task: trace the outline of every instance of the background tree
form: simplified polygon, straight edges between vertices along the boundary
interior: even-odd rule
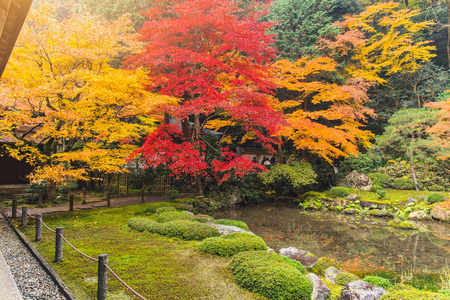
[[[440,109],[439,116],[439,122],[431,127],[428,132],[434,135],[437,140],[437,147],[441,149],[441,152],[438,158],[442,159],[446,159],[450,158],[450,101],[447,97],[447,100],[443,101],[428,103],[427,106]],[[446,92],[443,96],[450,97],[450,93]]]

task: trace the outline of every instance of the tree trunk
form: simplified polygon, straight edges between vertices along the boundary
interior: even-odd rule
[[[413,155],[413,150],[409,150],[410,165],[411,171],[412,176],[416,191],[419,191],[418,185],[416,177],[415,168],[414,170]]]
[[[197,196],[203,196],[204,194],[204,190],[203,186],[202,177],[198,174],[195,175],[196,188],[196,192]]]
[[[110,186],[111,182],[110,181],[110,174],[106,174],[106,176],[104,184],[104,193],[105,199],[107,202],[107,207],[109,207],[111,206],[110,201],[110,197],[111,193]]]
[[[182,132],[185,139],[187,140],[191,138],[191,128],[188,117],[186,118],[181,121]]]
[[[170,114],[166,112],[164,114],[164,122],[167,126],[170,122]]]
[[[279,140],[278,147],[278,159],[277,163],[280,164],[282,164],[282,138],[280,137],[277,139]]]
[[[449,68],[450,70],[450,0],[447,0],[447,8],[448,18],[447,31],[448,35],[447,40],[447,52]]]
[[[194,123],[191,134],[192,136],[191,138],[193,143],[197,142],[200,138],[199,134],[200,132],[200,119],[199,121],[200,115],[195,113],[194,118]],[[203,196],[204,192],[202,178],[199,174],[195,174],[196,190],[197,195],[199,196]]]
[[[47,189],[47,193],[48,201],[52,201],[55,200],[56,192],[56,186],[54,182],[55,181],[49,180],[48,182]]]

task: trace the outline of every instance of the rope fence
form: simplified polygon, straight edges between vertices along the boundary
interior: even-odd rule
[[[58,226],[55,230],[51,229],[42,219],[42,215],[37,213],[35,217],[29,214],[26,207],[22,207],[22,227],[27,226],[27,216],[36,219],[36,242],[41,241],[42,237],[42,225],[50,231],[56,234],[55,253],[55,262],[61,261],[63,252],[62,249],[63,241],[65,242],[78,253],[92,261],[98,262],[98,281],[97,300],[105,300],[107,296],[107,273],[108,271],[123,285],[137,297],[143,300],[148,300],[136,291],[120,278],[108,265],[107,254],[99,254],[99,260],[84,253],[71,244],[62,234],[63,228]],[[13,202],[13,218],[17,216],[17,203],[14,208],[14,200]]]

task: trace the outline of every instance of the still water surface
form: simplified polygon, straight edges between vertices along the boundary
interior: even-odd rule
[[[422,230],[404,230],[388,227],[387,222],[391,219],[360,216],[350,216],[328,211],[324,212],[305,211],[298,209],[295,205],[282,202],[273,202],[254,205],[244,206],[212,214],[215,219],[224,218],[245,221],[249,226],[250,230],[264,239],[269,247],[277,251],[282,248],[293,247],[307,251],[319,257],[325,256],[334,258],[344,263],[344,267],[350,271],[362,271],[373,272],[386,270],[424,272],[434,272],[443,271],[446,265],[446,259],[450,265],[450,224],[443,223],[438,221],[416,222]]]

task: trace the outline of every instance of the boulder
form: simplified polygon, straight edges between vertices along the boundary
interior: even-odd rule
[[[351,208],[348,208],[343,211],[345,215],[346,214],[354,214],[356,213],[355,209]]]
[[[440,205],[436,205],[432,207],[431,212],[432,217],[441,221],[447,222],[450,223],[450,210],[448,210],[439,206]]]
[[[325,206],[330,207],[335,207],[339,206],[344,209],[347,203],[345,199],[341,199],[337,198],[338,199],[322,199],[322,203],[323,202]]]
[[[327,296],[331,295],[331,292],[327,285],[316,275],[310,272],[307,276],[309,280],[313,283],[313,291],[311,296],[311,300],[326,300]]]
[[[418,200],[414,198],[410,197],[408,197],[405,203],[405,206],[408,206],[409,204],[418,202]]]
[[[290,247],[288,248],[284,248],[280,249],[279,254],[283,256],[289,257],[291,259],[299,261],[303,266],[307,267],[311,267],[315,265],[317,263],[318,259],[316,256],[306,251],[300,250],[294,247]]]
[[[347,200],[352,202],[358,200],[359,200],[359,195],[357,194],[351,194],[347,196],[346,199]]]
[[[342,290],[341,295],[341,300],[376,300],[380,298],[387,293],[383,288],[371,284],[361,280],[358,280],[347,283]]]
[[[330,283],[335,284],[336,278],[336,276],[342,271],[340,271],[334,267],[328,267],[324,272],[325,279],[329,281]]]
[[[243,232],[251,234],[255,234],[253,232],[249,231],[247,231],[239,227],[235,226],[233,226],[218,224],[210,222],[205,223],[205,224],[218,229],[221,235],[225,235],[236,232]]]
[[[425,211],[420,210],[420,211],[411,212],[408,217],[408,219],[413,220],[431,220],[431,217],[424,212]]]
[[[373,183],[368,176],[362,173],[358,173],[357,171],[353,171],[345,177],[343,181],[338,184],[341,186],[347,186],[353,188],[357,188],[361,190],[364,190],[369,191],[371,186],[373,185]]]

